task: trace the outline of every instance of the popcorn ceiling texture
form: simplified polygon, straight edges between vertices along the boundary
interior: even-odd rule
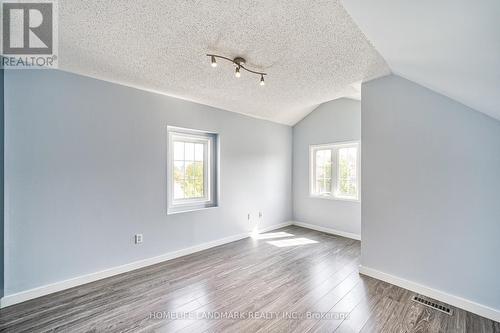
[[[59,69],[154,91],[231,111],[290,125],[295,124],[321,103],[340,97],[359,97],[359,82],[388,74],[389,68],[384,60],[368,41],[338,1],[240,1],[184,0],[170,1],[67,0],[59,2]],[[246,72],[239,79],[235,78],[233,64],[219,60],[217,68],[212,68],[205,54],[212,52],[231,57],[241,56],[246,58],[248,66],[268,73],[265,87],[259,86],[259,77]]]

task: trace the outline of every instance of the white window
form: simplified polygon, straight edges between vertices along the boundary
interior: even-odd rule
[[[321,145],[310,145],[310,195],[314,197],[328,198],[332,199],[359,200],[359,142],[349,142],[345,143],[337,143]]]
[[[168,129],[168,191],[168,214],[217,206],[217,135],[213,133],[170,127]]]

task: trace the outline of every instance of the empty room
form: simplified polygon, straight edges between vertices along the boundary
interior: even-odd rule
[[[184,0],[158,1],[1,0],[0,152],[0,332],[397,332],[500,333],[500,0],[404,0],[244,1]]]

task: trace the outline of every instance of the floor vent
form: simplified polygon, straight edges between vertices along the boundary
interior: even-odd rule
[[[452,315],[452,311],[450,308],[436,303],[425,299],[419,296],[413,296],[412,300],[423,305],[427,306],[447,314],[450,315]]]

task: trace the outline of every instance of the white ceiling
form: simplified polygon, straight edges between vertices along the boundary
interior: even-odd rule
[[[368,38],[385,59],[394,73],[416,82],[500,120],[500,0],[494,0],[382,0],[374,1],[352,0],[343,0],[343,4]]]
[[[59,67],[64,70],[127,85],[155,91],[232,111],[291,125],[303,118],[319,104],[342,96],[359,97],[359,85],[361,81],[388,74],[389,70],[384,60],[371,45],[337,0],[309,1],[276,0],[271,1],[201,0],[144,1],[92,0],[67,0],[59,2]],[[268,73],[265,88],[258,85],[259,77],[243,72],[241,78],[235,79],[232,64],[220,62],[216,69],[210,67],[206,52],[215,52],[229,57],[242,56],[248,60],[248,66]]]

